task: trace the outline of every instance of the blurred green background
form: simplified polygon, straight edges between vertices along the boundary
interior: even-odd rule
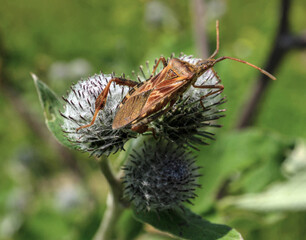
[[[147,60],[152,62],[161,55],[168,56],[173,52],[178,56],[180,52],[200,57],[195,41],[195,15],[192,1],[100,0],[27,0],[0,0],[0,75],[1,85],[0,106],[1,110],[0,127],[0,239],[90,239],[95,233],[104,210],[107,186],[94,160],[87,155],[69,151],[59,146],[54,140],[44,124],[44,118],[30,72],[34,72],[59,95],[65,95],[72,83],[99,72],[110,73],[114,71],[118,74],[125,73],[129,75]],[[224,106],[227,110],[227,117],[218,121],[225,126],[217,132],[217,140],[197,153],[204,176],[200,182],[203,186],[192,210],[215,222],[224,223],[236,228],[247,239],[305,239],[306,233],[306,180],[301,173],[306,164],[305,140],[306,136],[306,78],[306,50],[290,50],[275,73],[277,80],[271,84],[252,129],[236,132],[234,129],[244,105],[251,95],[255,80],[259,75],[258,71],[240,63],[225,61],[217,65],[216,69],[223,82],[228,101]],[[271,50],[278,27],[281,1],[206,0],[205,5],[205,26],[210,53],[215,49],[215,21],[219,18],[221,49],[219,55],[237,57],[263,67]],[[169,239],[134,222],[123,219],[120,228],[124,230],[119,239],[131,239],[135,234],[140,239]],[[290,23],[292,31],[297,34],[305,33],[306,0],[294,0],[290,12]],[[283,191],[276,191],[273,186],[279,187]],[[246,193],[253,193],[252,198]]]

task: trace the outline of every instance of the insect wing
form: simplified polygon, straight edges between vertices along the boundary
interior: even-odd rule
[[[166,98],[167,97],[171,98],[173,94],[185,84],[185,82],[181,81],[179,82],[175,82],[169,85],[163,86],[152,91],[150,95],[144,108],[149,107],[160,102]]]
[[[137,92],[138,94],[144,92],[154,89],[155,87],[164,81],[165,81],[166,78],[165,77],[167,74],[167,67],[161,71],[161,72],[154,76],[150,79],[145,82],[138,88],[137,87]]]
[[[112,127],[113,129],[117,129],[125,126],[133,121],[138,118],[139,114],[140,115],[143,108],[152,90],[148,90],[148,91],[129,97],[125,102],[118,110],[115,116]]]
[[[181,94],[177,93],[185,90],[184,85],[187,87],[189,85],[184,81],[177,81],[170,84],[156,89],[152,91],[145,105],[144,105],[139,117],[141,119],[150,115],[160,110],[164,107],[172,100],[176,100],[179,95]]]
[[[137,87],[133,88],[126,97],[125,97],[120,105],[113,122],[112,128],[117,129],[125,126],[129,124],[134,121],[139,121],[144,118],[158,111],[168,104],[168,101],[176,99],[176,97],[171,96],[179,90],[183,90],[182,86],[183,86],[187,83],[184,81],[185,77],[177,77],[176,73],[168,67],[165,67],[162,71],[151,79]]]
[[[164,77],[167,72],[165,68],[161,72],[145,82],[140,83],[137,87],[134,87],[122,101],[123,102],[119,105],[119,109],[117,112],[113,122],[112,128],[117,129],[125,126],[135,120],[141,115],[143,106],[145,105],[148,98],[150,94],[153,90],[156,85],[163,81]]]

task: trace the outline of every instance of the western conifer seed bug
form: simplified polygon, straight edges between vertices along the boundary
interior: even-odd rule
[[[212,55],[207,59],[201,60],[194,64],[175,58],[170,59],[168,63],[164,57],[160,57],[153,70],[151,77],[145,81],[140,83],[128,79],[113,77],[108,83],[105,88],[96,99],[95,106],[95,112],[90,124],[79,127],[77,131],[81,129],[89,127],[93,125],[98,114],[104,107],[106,103],[108,93],[112,82],[121,85],[132,87],[128,93],[124,98],[118,107],[112,126],[114,130],[122,128],[126,126],[130,126],[132,130],[141,133],[151,130],[154,135],[154,129],[148,128],[148,124],[171,109],[180,96],[191,86],[195,88],[210,89],[214,89],[200,98],[200,100],[224,90],[224,86],[218,83],[214,85],[196,85],[197,79],[206,71],[213,68],[215,64],[226,59],[229,59],[243,63],[255,68],[272,79],[277,80],[274,76],[262,69],[248,62],[239,59],[225,56],[214,59],[219,51],[219,23],[217,20],[216,25],[216,49]],[[158,74],[154,74],[161,61],[164,67]]]

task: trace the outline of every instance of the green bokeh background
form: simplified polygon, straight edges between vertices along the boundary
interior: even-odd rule
[[[83,58],[92,66],[84,78],[99,72],[110,73],[114,71],[119,74],[124,73],[131,75],[131,70],[136,70],[148,60],[152,62],[161,55],[168,56],[174,52],[177,56],[181,52],[199,57],[199,53],[195,46],[194,33],[193,10],[189,1],[177,1],[173,0],[159,1],[133,0],[128,1],[84,0],[49,1],[45,0],[0,0],[0,51],[5,52],[7,57],[1,59],[0,66],[16,95],[8,94],[1,78],[0,113],[0,239],[90,239],[97,228],[105,206],[107,186],[94,160],[85,154],[73,153],[74,161],[82,173],[76,172],[72,162],[64,161],[65,155],[59,156],[52,146],[51,133],[42,139],[16,111],[16,99],[21,100],[25,107],[23,109],[39,123],[43,125],[44,119],[30,72],[34,72],[56,92],[60,95],[64,95],[72,83],[80,79],[70,77],[50,79],[50,68],[53,64],[60,61],[67,64],[76,59]],[[270,52],[278,26],[280,0],[265,1],[220,0],[206,2],[206,27],[210,53],[215,49],[215,20],[220,19],[220,33],[221,49],[219,54],[240,58],[259,66],[263,66]],[[259,131],[279,136],[274,142],[288,146],[297,139],[306,139],[306,77],[306,50],[293,50],[288,53],[275,74],[278,80],[271,84],[254,125]],[[225,106],[228,115],[219,122],[225,126],[217,132],[217,138],[227,139],[225,135],[231,134],[239,118],[245,102],[251,95],[255,80],[259,75],[258,71],[240,63],[225,61],[215,67],[225,86],[224,94],[229,98]],[[199,207],[199,211],[217,221],[228,224],[252,239],[281,239],[275,232],[285,228],[287,235],[282,239],[302,239],[304,233],[301,229],[305,221],[306,215],[302,211],[286,213],[285,219],[278,215],[275,219],[261,224],[232,221],[214,210]],[[305,30],[306,2],[302,0],[294,0],[292,6],[290,20],[293,33],[300,34]],[[208,164],[215,159],[206,159],[210,156],[218,156],[206,146],[198,155],[204,158],[203,163]],[[168,239],[168,237],[142,232],[139,239]],[[77,196],[71,206],[65,206],[68,191]],[[280,179],[275,173],[267,183]],[[152,2],[155,6],[160,15],[152,10]],[[137,225],[131,223],[131,229],[138,229]],[[248,191],[240,188],[239,193]],[[239,140],[231,140],[239,145]],[[255,190],[261,191],[264,187]]]

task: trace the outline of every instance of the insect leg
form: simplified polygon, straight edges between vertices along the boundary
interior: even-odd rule
[[[160,57],[155,66],[152,73],[153,76],[160,62],[161,60],[165,68],[167,66],[167,62],[165,58],[164,57]]]
[[[223,91],[224,87],[225,86],[217,84],[215,85],[210,85],[198,86],[194,84],[191,85],[196,88],[207,89],[219,89],[208,93],[200,98],[201,106],[202,104],[203,109],[205,109],[204,105],[203,104],[202,100],[207,97],[221,92]]]
[[[122,78],[112,78],[108,83],[102,92],[100,93],[95,102],[95,112],[93,117],[91,123],[80,127],[75,130],[78,131],[81,129],[89,127],[93,125],[98,114],[100,110],[102,110],[105,106],[106,102],[110,87],[112,82],[114,82],[119,85],[127,86],[132,87],[136,86],[138,83],[134,81]]]
[[[214,78],[215,76],[218,80],[219,81],[215,84],[219,84],[221,81],[221,80],[216,71],[212,68],[210,68],[214,74]]]
[[[119,85],[133,87],[137,85],[138,83],[138,82],[131,80],[123,78],[119,78],[115,77],[111,79],[108,84],[110,84],[111,81],[113,81],[117,84]]]

